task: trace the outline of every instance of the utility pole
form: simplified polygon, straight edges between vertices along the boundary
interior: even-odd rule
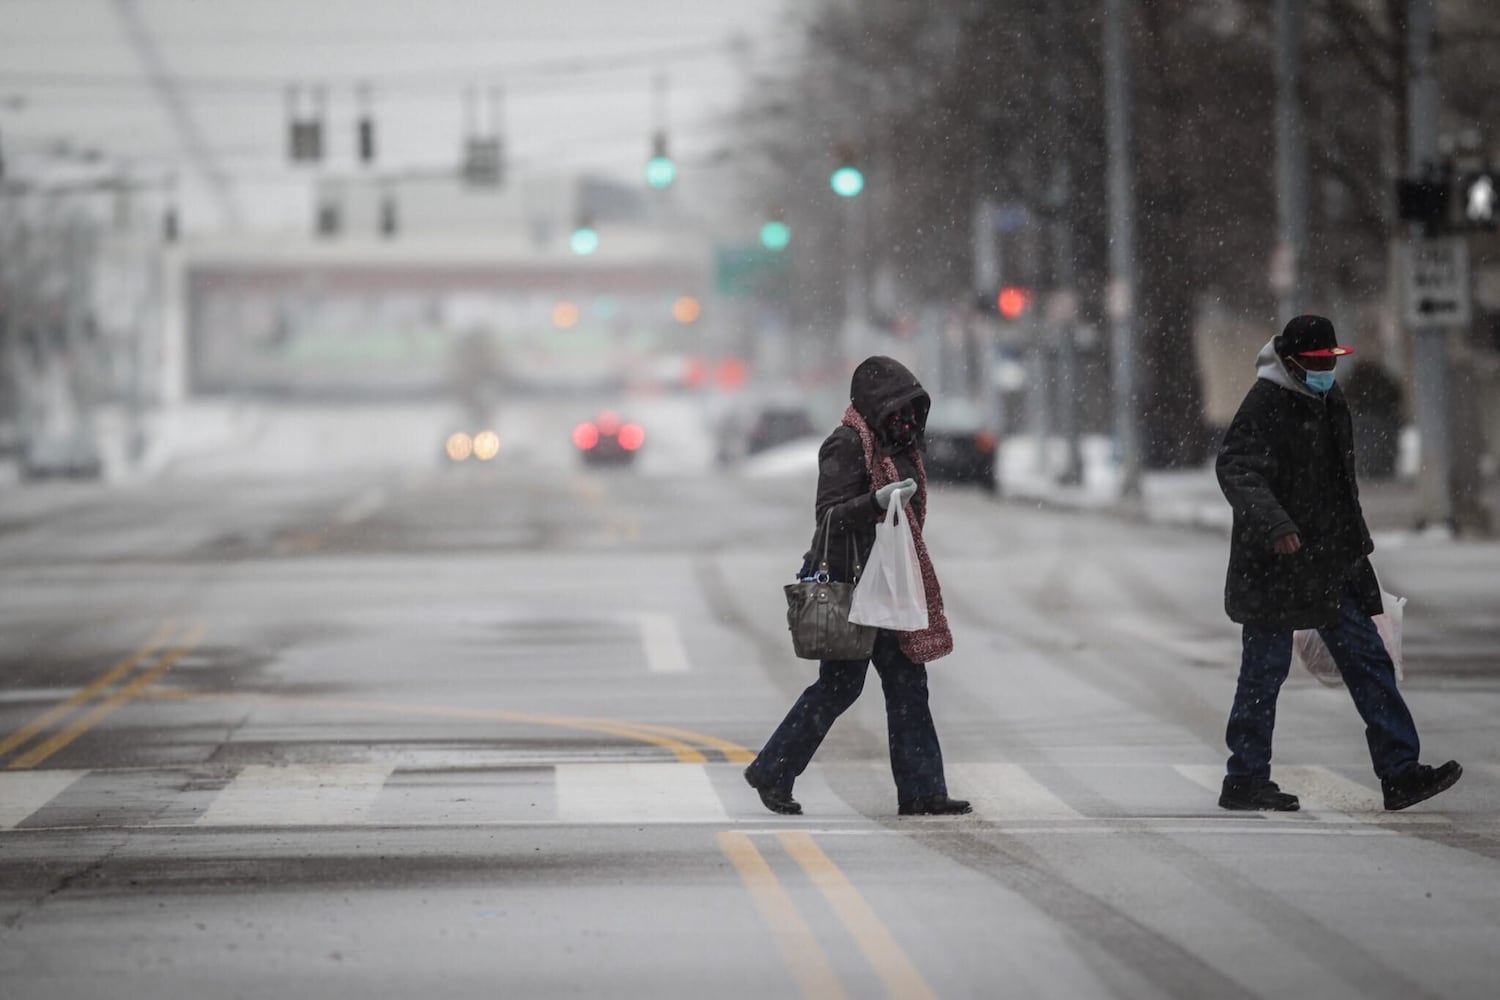
[[[1065,443],[1064,463],[1058,474],[1058,482],[1071,485],[1083,482],[1081,451],[1079,409],[1081,391],[1075,330],[1077,303],[1073,232],[1069,215],[1072,198],[1072,166],[1069,154],[1069,135],[1062,122],[1069,95],[1068,69],[1061,55],[1066,46],[1061,4],[1046,3],[1043,26],[1047,49],[1052,53],[1047,82],[1047,92],[1053,120],[1052,174],[1049,195],[1049,232],[1052,255],[1052,288],[1047,317],[1057,348],[1060,372],[1057,393],[1060,430]]]
[[[1422,461],[1418,477],[1421,522],[1425,525],[1454,525],[1447,344],[1447,328],[1434,323],[1413,328],[1413,376],[1416,420],[1420,436]],[[1432,52],[1436,18],[1433,0],[1407,0],[1409,170],[1412,177],[1423,177],[1437,167],[1439,94]],[[1407,241],[1407,253],[1412,255],[1423,238],[1420,224],[1412,224]]]
[[[1131,157],[1131,117],[1127,21],[1129,0],[1107,0],[1105,12],[1105,87],[1109,172],[1108,183],[1110,228],[1110,277],[1107,306],[1112,328],[1115,433],[1120,465],[1120,490],[1122,497],[1140,496],[1141,449],[1137,393],[1137,349],[1134,316],[1136,288],[1134,178]]]
[[[1270,271],[1271,286],[1278,296],[1278,330],[1294,316],[1304,311],[1302,278],[1306,247],[1307,194],[1306,190],[1307,152],[1301,102],[1302,96],[1303,0],[1276,0],[1274,18],[1276,103],[1275,110],[1276,158],[1279,241],[1273,253]]]

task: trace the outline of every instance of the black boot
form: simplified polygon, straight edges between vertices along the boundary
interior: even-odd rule
[[[1425,800],[1451,787],[1462,776],[1462,769],[1458,762],[1451,760],[1438,767],[1418,764],[1403,773],[1381,780],[1385,809],[1392,811],[1401,810]]]
[[[792,798],[790,789],[771,787],[764,787],[757,783],[752,776],[750,766],[742,773],[748,784],[758,792],[760,799],[767,809],[774,813],[786,815],[799,815],[803,812],[801,805]]]
[[[1252,777],[1238,778],[1225,776],[1218,805],[1223,809],[1242,811],[1296,811],[1301,808],[1297,796],[1281,791],[1276,783],[1267,778]]]
[[[972,812],[971,804],[965,800],[951,798],[946,795],[938,795],[898,804],[898,813],[903,816],[914,815],[960,815]]]

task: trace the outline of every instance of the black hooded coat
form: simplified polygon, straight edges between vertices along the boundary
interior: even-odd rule
[[[1289,372],[1271,341],[1258,357],[1257,380],[1243,401],[1220,446],[1216,467],[1219,484],[1234,513],[1225,596],[1226,613],[1234,622],[1294,630],[1327,627],[1338,622],[1345,582],[1355,582],[1362,614],[1376,615],[1382,611],[1380,590],[1368,557],[1374,546],[1363,517],[1355,475],[1352,417],[1339,386],[1321,396]],[[1276,539],[1295,531],[1303,545],[1298,552],[1282,556],[1273,550]]]
[[[858,431],[842,423],[827,437],[820,449],[813,546],[806,555],[803,568],[815,568],[821,559],[823,542],[820,532],[824,517],[831,512],[828,549],[831,578],[848,582],[852,577],[851,557],[864,566],[875,541],[875,525],[884,514],[876,501]],[[891,457],[901,478],[918,478],[917,454],[924,446],[923,433],[931,403],[929,395],[911,371],[890,357],[874,356],[860,363],[851,379],[850,401],[875,436],[878,448]],[[884,433],[888,417],[909,404],[913,407],[917,432],[914,446],[895,450]],[[918,525],[925,523],[925,491],[920,490],[907,506]]]

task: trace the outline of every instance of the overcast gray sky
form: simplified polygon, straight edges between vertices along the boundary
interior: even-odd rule
[[[215,227],[221,213],[193,169],[193,135],[216,167],[234,177],[235,202],[254,229],[306,229],[305,186],[284,162],[287,87],[323,83],[328,89],[332,171],[353,168],[357,81],[372,84],[382,168],[436,168],[454,164],[465,126],[463,92],[498,84],[504,87],[504,128],[514,169],[523,172],[586,170],[632,179],[640,176],[654,119],[653,78],[665,74],[674,153],[689,165],[725,142],[729,118],[753,73],[777,73],[791,48],[785,0],[149,0],[0,0],[0,135],[14,169],[37,169],[36,152],[59,137],[96,147],[151,172],[178,165],[189,228]],[[154,60],[177,85],[179,108],[153,84],[148,70]],[[729,43],[736,36],[750,43],[736,55]]]

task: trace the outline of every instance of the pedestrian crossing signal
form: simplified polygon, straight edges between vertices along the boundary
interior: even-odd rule
[[[1464,176],[1462,183],[1462,209],[1465,220],[1470,225],[1485,228],[1495,228],[1497,221],[1497,176],[1488,170]]]

